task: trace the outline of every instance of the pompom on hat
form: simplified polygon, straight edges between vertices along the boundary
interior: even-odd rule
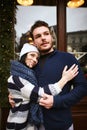
[[[38,48],[33,45],[28,43],[25,43],[22,48],[19,56],[19,58],[20,60],[22,56],[27,53],[31,52],[35,52],[39,53],[38,49],[36,49]]]

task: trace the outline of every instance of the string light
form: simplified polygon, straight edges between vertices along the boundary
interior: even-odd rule
[[[68,2],[67,5],[68,7],[72,8],[76,8],[84,4],[84,0],[72,0]]]
[[[23,6],[28,6],[33,4],[33,0],[17,0],[18,3]]]

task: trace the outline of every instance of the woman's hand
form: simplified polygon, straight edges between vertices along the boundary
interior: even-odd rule
[[[8,97],[9,101],[10,104],[12,108],[15,106],[15,103],[13,99],[13,96],[9,93]]]
[[[78,65],[74,64],[67,70],[68,66],[65,66],[63,71],[62,74],[62,78],[57,82],[57,86],[61,89],[64,87],[67,82],[71,80],[76,76],[77,76],[78,72],[79,74],[78,69]]]
[[[76,75],[77,77],[78,71],[78,65],[74,64],[67,70],[68,66],[65,66],[62,74],[62,78],[64,78],[68,81],[69,81],[75,77]]]

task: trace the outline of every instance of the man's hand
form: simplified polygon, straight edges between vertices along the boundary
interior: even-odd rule
[[[49,95],[45,93],[43,96],[44,97],[39,100],[39,105],[43,106],[48,109],[50,109],[53,105],[53,96],[51,95]]]
[[[12,108],[15,106],[15,103],[11,94],[8,95],[9,101],[9,102]]]

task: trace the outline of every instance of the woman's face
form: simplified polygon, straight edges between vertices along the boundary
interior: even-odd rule
[[[26,65],[30,68],[32,68],[38,63],[39,55],[37,52],[31,52],[27,53],[27,55],[25,61]]]

